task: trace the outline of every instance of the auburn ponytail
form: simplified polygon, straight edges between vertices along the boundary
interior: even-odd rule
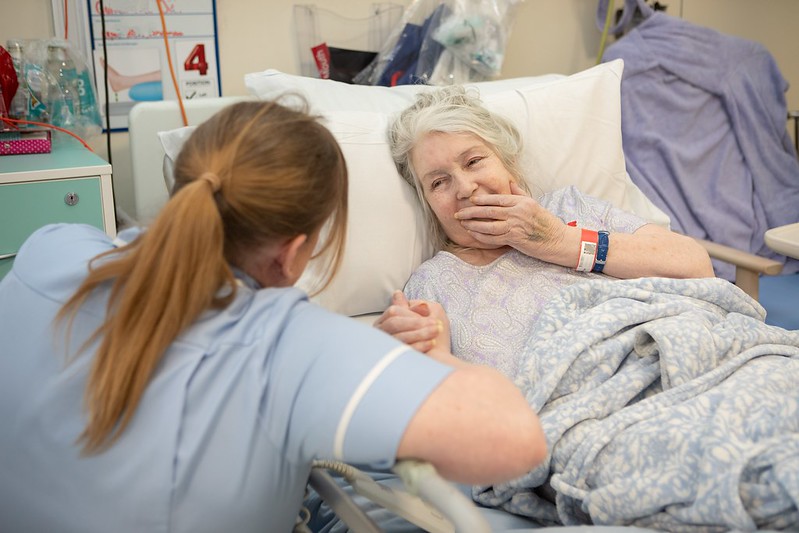
[[[84,453],[96,453],[113,444],[129,424],[160,361],[172,343],[205,309],[226,307],[236,295],[236,283],[231,265],[237,265],[254,248],[277,240],[317,231],[327,222],[326,240],[319,247],[332,253],[328,281],[335,272],[343,251],[347,212],[347,173],[343,155],[331,132],[304,111],[293,110],[273,102],[254,101],[231,105],[198,127],[185,144],[175,164],[175,191],[154,222],[134,242],[95,257],[90,263],[88,276],[60,311],[57,320],[69,320],[70,326],[87,297],[102,285],[111,283],[106,319],[83,346],[83,350],[99,338],[85,391],[85,405],[89,420],[79,440]]]

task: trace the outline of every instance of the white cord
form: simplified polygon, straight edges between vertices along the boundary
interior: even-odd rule
[[[311,516],[310,512],[304,504],[300,509],[297,517],[295,521],[295,525],[293,529],[293,533],[313,533],[307,525],[310,520]],[[307,500],[309,493],[307,484],[305,490],[304,500]]]
[[[429,503],[450,521],[456,533],[491,533],[491,528],[472,500],[468,498],[453,485],[439,476],[434,467],[428,463],[410,460],[405,460],[397,463],[393,469],[402,479],[406,487],[412,494],[416,494]]]
[[[398,462],[392,470],[400,476],[408,492],[393,490],[374,481],[370,476],[347,464],[336,461],[314,461],[313,467],[330,470],[344,477],[357,493],[365,497],[428,531],[442,533],[490,533],[491,529],[475,504],[453,485],[439,476],[434,467],[428,463],[408,460]]]

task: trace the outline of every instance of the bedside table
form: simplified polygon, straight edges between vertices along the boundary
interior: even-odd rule
[[[788,257],[799,259],[799,223],[794,223],[770,229],[765,232],[764,237],[766,244],[773,250]]]
[[[10,269],[17,251],[30,234],[46,224],[62,222],[90,224],[104,231],[110,236],[116,236],[116,225],[111,176],[112,170],[111,165],[72,138],[55,140],[50,154],[40,154],[0,156],[0,280]]]

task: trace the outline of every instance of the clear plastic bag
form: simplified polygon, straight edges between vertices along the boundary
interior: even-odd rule
[[[68,41],[61,39],[37,40],[22,40],[12,39],[15,49],[21,56],[21,66],[20,89],[25,91],[24,100],[27,104],[24,111],[25,119],[32,121],[48,123],[71,131],[84,138],[99,134],[102,130],[100,114],[92,74],[83,58],[77,53]]]
[[[355,78],[356,83],[372,85],[397,85],[419,83],[436,85],[455,84],[488,80],[497,77],[500,73],[515,10],[522,0],[414,0],[406,10],[402,21],[380,51],[374,61]]]
[[[293,6],[294,28],[301,74],[305,76],[348,82],[372,60],[393,29],[401,18],[404,9],[401,4],[387,2],[373,3],[369,14],[362,18],[349,18],[327,9],[320,8],[312,4],[297,4]]]

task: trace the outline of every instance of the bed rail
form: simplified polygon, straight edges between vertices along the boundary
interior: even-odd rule
[[[759,296],[759,275],[776,275],[781,273],[783,266],[780,262],[717,243],[701,239],[695,238],[706,250],[712,258],[732,264],[736,267],[735,284],[753,298],[757,300]]]

